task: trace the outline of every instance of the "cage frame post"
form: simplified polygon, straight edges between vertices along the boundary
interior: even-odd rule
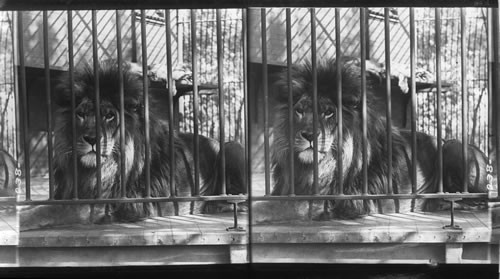
[[[233,226],[231,227],[226,228],[226,231],[235,231],[242,232],[246,231],[244,228],[238,225],[238,215],[237,217],[238,211],[238,207],[239,203],[246,201],[244,200],[232,200],[227,202],[233,204]]]
[[[462,229],[459,225],[455,224],[454,214],[455,212],[455,201],[462,200],[461,198],[449,198],[444,200],[450,202],[450,224],[448,225],[443,226],[443,229],[452,230],[462,230]]]

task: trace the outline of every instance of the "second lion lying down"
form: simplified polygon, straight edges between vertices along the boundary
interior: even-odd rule
[[[183,197],[195,195],[193,135],[187,134],[174,134],[175,175],[173,188],[176,193],[171,193],[170,158],[169,134],[173,132],[154,110],[149,110],[149,127],[144,126],[144,96],[142,79],[125,65],[121,78],[116,61],[102,62],[98,71],[100,101],[99,108],[96,108],[94,83],[96,78],[93,68],[87,67],[75,72],[73,87],[70,83],[68,76],[62,77],[58,88],[56,101],[58,106],[54,136],[54,181],[55,187],[54,200],[70,200],[74,198],[76,190],[78,199],[95,199],[122,198],[123,192],[127,198],[140,198],[147,197],[146,181],[146,160],[150,163],[150,197]],[[204,202],[157,202],[155,203],[117,203],[106,205],[40,205],[20,212],[20,229],[25,230],[47,226],[114,221],[133,221],[148,217],[162,215],[180,215],[204,212]],[[200,135],[200,196],[221,194],[218,172],[220,165],[219,142]],[[240,180],[232,179],[228,185],[227,194],[247,193]],[[120,119],[120,79],[123,79],[125,119]],[[120,125],[123,121],[125,126],[125,154],[120,153]],[[74,93],[75,113],[76,149],[73,151],[72,98]],[[97,173],[98,159],[100,159],[101,189],[97,187]],[[149,128],[150,156],[146,157],[146,133]],[[241,152],[232,142],[227,150],[229,158],[231,150]],[[125,169],[125,181],[121,181],[120,161]],[[100,112],[100,128],[96,123],[97,112]],[[97,142],[100,142],[100,158],[97,157]],[[150,99],[151,106],[157,105]],[[166,109],[161,112],[167,114]]]
[[[324,61],[317,66],[318,128],[316,134],[313,129],[313,70],[310,64],[293,66],[291,72],[293,103],[293,150],[289,146],[289,131],[288,80],[285,72],[278,81],[276,95],[278,103],[273,132],[272,158],[274,187],[271,195],[290,195],[291,189],[290,152],[294,159],[293,175],[295,182],[294,195],[314,195],[313,186],[314,165],[313,158],[313,142],[317,138],[318,160],[318,195],[331,195],[340,194],[342,189],[344,195],[357,195],[362,194],[363,185],[362,106],[361,72],[359,59],[348,58],[342,62],[342,127],[343,135],[341,149],[342,158],[338,158],[338,98],[335,60]],[[385,90],[381,85],[381,77],[371,71],[367,71],[367,154],[368,194],[385,194],[391,192],[397,194],[412,194],[411,171],[411,132],[393,128],[391,132],[392,140],[392,163],[387,159],[387,125],[384,111],[376,111],[382,101],[376,98],[375,90]],[[340,218],[354,218],[364,214],[434,210],[438,208],[440,201],[435,199],[359,200],[314,201],[311,207],[308,201],[260,201],[252,204],[253,221],[258,222],[301,219],[315,218],[319,219]],[[470,192],[486,192],[486,156],[474,146],[469,146],[469,170],[465,172],[461,167],[461,143],[455,140],[446,142],[443,146],[443,154],[445,161],[444,193],[460,191],[464,177],[463,172],[468,174]],[[417,137],[417,193],[438,193],[437,158],[436,139],[426,134],[418,132]],[[343,167],[343,184],[339,184],[337,167],[340,160]],[[389,164],[392,166],[392,189],[387,189]]]

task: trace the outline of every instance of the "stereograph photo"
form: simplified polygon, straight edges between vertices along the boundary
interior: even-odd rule
[[[497,185],[500,118],[495,108],[499,105],[499,17],[497,8],[485,2],[454,7],[384,7],[380,5],[351,7],[293,5],[277,7],[258,5],[206,8],[154,4],[109,6],[24,6],[7,3],[0,11],[0,108],[0,267],[128,267],[205,265],[316,264],[422,265],[471,264],[485,267],[498,264],[500,215]]]

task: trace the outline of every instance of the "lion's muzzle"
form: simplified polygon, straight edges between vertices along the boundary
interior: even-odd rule
[[[97,167],[97,146],[98,140],[96,136],[90,135],[83,135],[77,143],[77,151],[80,158],[80,162],[84,167],[93,168]],[[111,153],[114,144],[114,140],[106,137],[102,137],[99,141],[100,148],[101,162],[105,161]]]

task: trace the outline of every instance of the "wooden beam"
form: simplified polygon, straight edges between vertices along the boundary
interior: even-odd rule
[[[453,264],[462,263],[463,245],[458,243],[450,243],[445,245],[445,253],[446,263]]]

